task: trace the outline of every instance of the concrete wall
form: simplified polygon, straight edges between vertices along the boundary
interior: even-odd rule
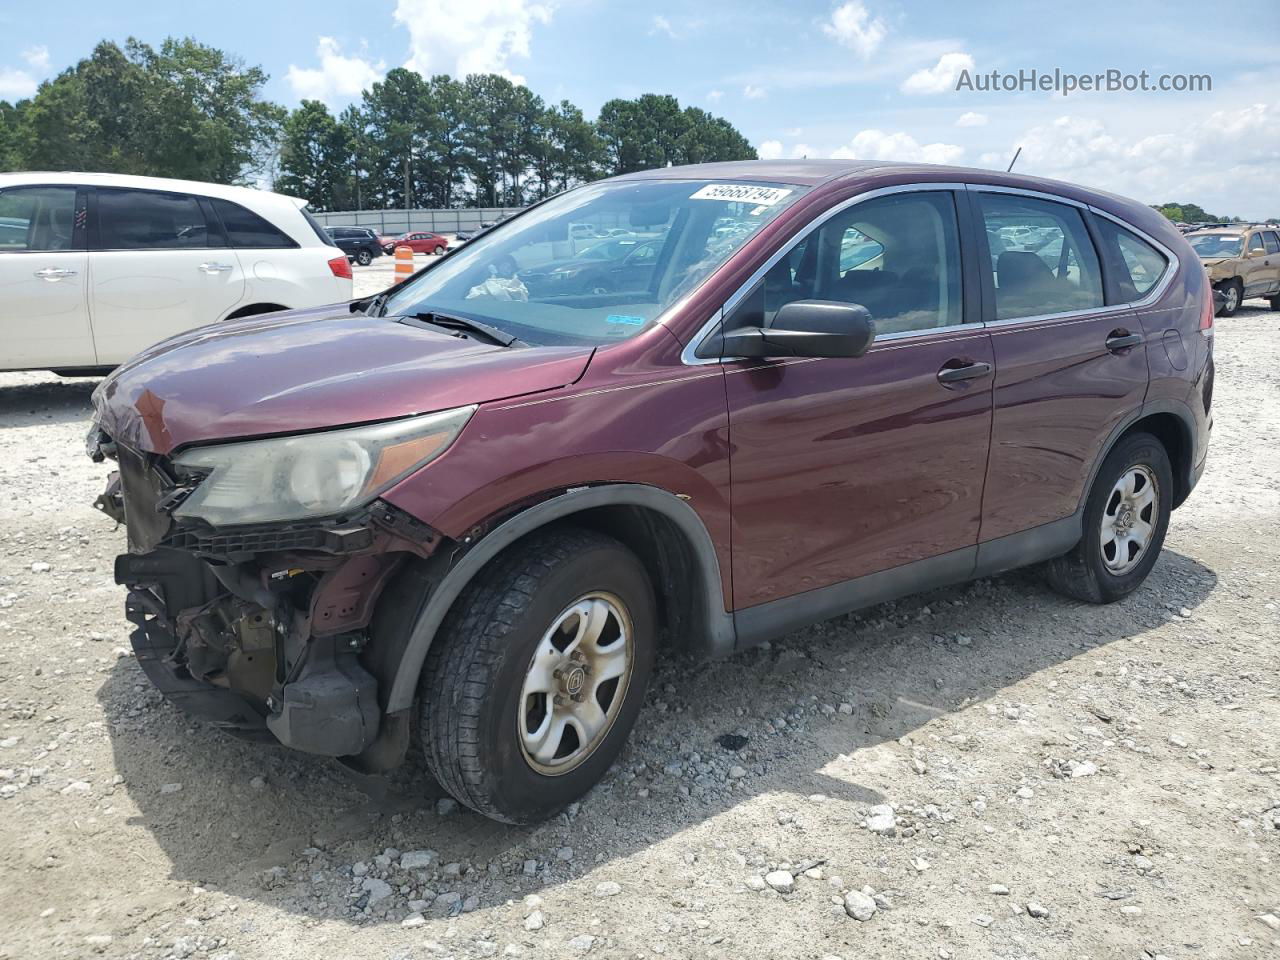
[[[382,235],[397,235],[414,230],[453,234],[461,230],[474,230],[483,222],[495,221],[518,212],[524,208],[455,208],[451,209],[414,209],[407,211],[400,209],[345,211],[314,214],[315,218],[324,226],[355,226],[372,227]]]

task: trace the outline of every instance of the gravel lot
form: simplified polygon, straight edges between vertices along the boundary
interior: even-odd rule
[[[1274,958],[1280,937],[1280,319],[1254,301],[1217,327],[1216,427],[1207,474],[1190,501],[1175,514],[1164,556],[1141,592],[1106,609],[1060,599],[1025,572],[923,595],[827,623],[718,664],[663,663],[627,753],[582,806],[537,829],[503,828],[454,807],[413,768],[388,780],[357,780],[332,762],[246,746],[185,719],[155,694],[132,658],[112,561],[125,536],[90,506],[107,472],[82,454],[93,383],[31,373],[0,376],[0,958],[319,958],[550,957],[781,958]],[[372,267],[359,290],[378,284]]]

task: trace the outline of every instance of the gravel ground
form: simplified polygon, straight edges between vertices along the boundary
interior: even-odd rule
[[[386,780],[357,780],[332,762],[241,744],[185,719],[152,690],[131,656],[111,558],[125,546],[123,532],[89,508],[107,472],[82,455],[92,383],[30,373],[0,376],[0,958],[320,958],[549,957],[784,958],[1273,958],[1280,949],[1280,534],[1280,317],[1254,302],[1217,326],[1216,427],[1207,474],[1190,501],[1175,515],[1163,558],[1138,594],[1105,609],[1065,601],[1026,571],[920,596],[832,621],[715,665],[663,662],[625,756],[581,805],[537,829],[501,827],[456,808],[414,768]]]

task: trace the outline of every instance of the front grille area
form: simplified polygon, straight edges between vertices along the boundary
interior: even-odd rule
[[[314,529],[270,530],[212,535],[205,535],[189,532],[177,532],[166,539],[165,545],[209,556],[222,556],[239,554],[323,549],[326,541],[326,530]]]

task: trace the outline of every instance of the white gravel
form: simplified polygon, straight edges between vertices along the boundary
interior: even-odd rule
[[[1278,955],[1280,932],[1280,316],[1252,303],[1217,326],[1216,424],[1207,476],[1174,519],[1164,556],[1139,594],[1105,609],[1062,600],[1026,571],[913,598],[809,629],[716,665],[662,662],[627,753],[579,807],[536,829],[502,828],[440,799],[415,767],[385,780],[356,778],[329,761],[241,744],[182,716],[149,687],[129,652],[120,591],[110,573],[124,533],[90,508],[106,473],[82,454],[92,382],[18,373],[0,380],[0,957],[291,960],[355,956],[387,960],[489,956],[721,958],[1252,958]]]

